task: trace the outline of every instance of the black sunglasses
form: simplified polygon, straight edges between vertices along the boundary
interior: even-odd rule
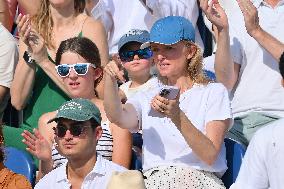
[[[133,51],[124,51],[119,53],[119,58],[120,56],[121,61],[125,62],[129,62],[133,60],[135,55],[139,55],[137,56],[141,59],[150,59],[148,58],[152,57],[153,53],[151,49],[149,48],[143,48],[145,49],[141,49]]]
[[[85,130],[87,128],[92,127],[90,126],[74,125],[70,127],[68,127],[61,125],[56,125],[58,126],[53,128],[54,131],[56,136],[60,138],[63,138],[65,135],[68,129],[71,132],[69,133],[75,137],[79,137]]]

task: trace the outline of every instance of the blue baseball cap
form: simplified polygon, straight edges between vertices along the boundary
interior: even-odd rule
[[[144,43],[150,40],[150,35],[148,31],[144,30],[137,29],[133,29],[129,31],[121,37],[118,43],[118,53],[122,47],[126,44],[130,42],[135,42]]]
[[[145,48],[151,45],[149,44],[151,43],[157,43],[161,44],[170,45],[175,44],[182,40],[186,40],[190,41],[195,42],[195,30],[191,22],[185,18],[180,16],[170,16],[159,19],[155,22],[151,29],[150,34],[150,40],[147,42],[141,45],[141,49]]]

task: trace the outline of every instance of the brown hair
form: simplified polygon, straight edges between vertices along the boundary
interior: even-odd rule
[[[52,39],[53,21],[51,15],[50,9],[50,5],[49,0],[41,0],[41,4],[39,9],[36,15],[32,17],[32,22],[35,29],[43,38],[48,48],[54,48],[54,45]],[[74,5],[75,13],[76,15],[82,13],[84,13],[83,12],[85,8],[85,0],[74,0]]]

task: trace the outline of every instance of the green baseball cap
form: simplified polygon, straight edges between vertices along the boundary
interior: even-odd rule
[[[97,123],[101,124],[101,115],[99,110],[96,105],[89,100],[81,98],[76,98],[62,104],[57,111],[57,113],[56,117],[48,121],[48,123],[55,121],[57,122],[59,118],[65,118],[70,120],[79,121],[86,121],[91,119],[92,117]]]

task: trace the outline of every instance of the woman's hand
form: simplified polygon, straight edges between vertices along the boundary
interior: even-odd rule
[[[180,111],[181,111],[179,107],[179,97],[176,97],[176,99],[170,100],[166,98],[159,95],[157,95],[152,99],[151,103],[151,107],[155,110],[162,113],[163,114],[168,117],[175,123],[180,119],[179,116]]]
[[[39,160],[46,161],[47,161],[51,160],[52,156],[52,147],[49,143],[40,133],[37,129],[34,129],[34,134],[33,134],[26,130],[22,133],[23,139],[24,137],[23,143],[27,145],[27,151],[29,151],[32,155],[36,156]]]
[[[227,16],[225,12],[219,3],[218,0],[212,0],[208,6],[208,0],[199,0],[200,2],[200,6],[202,10],[210,22],[217,27],[218,31],[222,31],[224,29],[228,29],[228,21]]]
[[[21,40],[26,44],[28,48],[28,52],[30,53],[32,57],[36,62],[37,64],[41,64],[48,56],[47,49],[44,40],[41,35],[36,32],[31,26],[31,23],[29,15],[22,15],[20,14],[17,19],[16,22],[18,24],[18,28],[20,39]]]
[[[124,75],[124,73],[121,66],[120,67],[118,62],[113,60],[111,61],[104,67],[104,71],[107,75],[111,77],[113,81],[118,80],[124,83],[126,81],[123,75]]]

